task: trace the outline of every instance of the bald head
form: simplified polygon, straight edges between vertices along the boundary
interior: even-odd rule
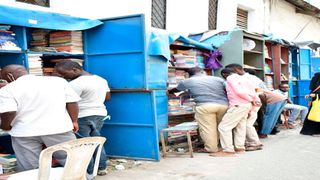
[[[10,65],[6,66],[1,70],[1,74],[2,78],[3,78],[9,82],[11,82],[15,80],[24,75],[28,74],[28,72],[24,66],[15,64]]]

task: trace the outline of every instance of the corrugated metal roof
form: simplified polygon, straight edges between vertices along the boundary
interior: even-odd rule
[[[296,12],[299,13],[300,13],[312,16],[319,18],[320,18],[320,9],[303,0],[284,0],[294,5],[295,7],[296,5]]]

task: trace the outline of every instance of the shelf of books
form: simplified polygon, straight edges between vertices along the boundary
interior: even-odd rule
[[[82,31],[63,31],[31,28],[7,25],[0,25],[0,58],[12,59],[10,62],[0,62],[1,67],[9,64],[19,64],[26,65],[30,74],[41,75],[52,75],[55,63],[64,60],[71,60],[82,64],[83,60],[83,46]]]
[[[264,80],[266,84],[267,88],[272,90],[275,89],[275,74],[274,61],[272,57],[273,51],[273,43],[269,41],[265,41],[264,50],[264,68],[265,76]]]
[[[207,50],[198,49],[188,45],[182,45],[178,42],[176,42],[170,46],[171,52],[171,59],[168,66],[168,89],[174,88],[178,86],[179,82],[189,78],[188,70],[193,67],[197,66],[203,69],[208,75],[212,75],[212,69],[205,68],[204,59],[207,57],[202,53],[208,53]],[[195,103],[193,98],[186,92],[180,92],[169,96],[168,101],[168,123],[169,127],[185,122],[194,121],[194,109]],[[178,134],[172,133],[168,137],[174,136],[178,136]]]

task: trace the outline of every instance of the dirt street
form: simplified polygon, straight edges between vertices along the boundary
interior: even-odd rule
[[[264,144],[264,149],[260,151],[248,152],[244,154],[239,154],[235,157],[229,157],[219,158],[207,156],[209,154],[196,153],[194,159],[187,156],[170,157],[163,159],[159,162],[147,162],[143,161],[141,165],[127,170],[109,172],[108,176],[98,177],[95,179],[100,180],[106,179],[111,180],[130,180],[135,179],[144,180],[192,180],[196,179],[211,180],[295,180],[316,180],[320,179],[320,137],[305,136],[299,134],[300,128],[289,130],[283,130],[277,135],[272,135],[268,138],[262,140]]]

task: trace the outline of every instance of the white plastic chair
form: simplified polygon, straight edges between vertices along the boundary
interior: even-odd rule
[[[26,180],[24,179],[33,180],[86,180],[87,170],[88,165],[94,153],[96,148],[98,147],[97,155],[96,155],[94,167],[92,176],[95,177],[97,174],[98,166],[100,158],[101,150],[106,138],[102,137],[87,137],[66,142],[49,147],[43,150],[40,155],[39,164],[39,169],[25,171],[10,175],[7,180]],[[53,153],[61,150],[67,152],[67,157],[66,162],[64,167],[54,168],[51,167]]]

